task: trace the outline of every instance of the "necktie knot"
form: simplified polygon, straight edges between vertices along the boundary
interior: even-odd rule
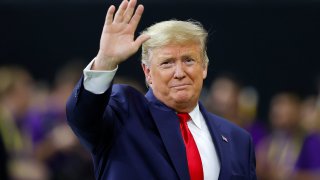
[[[188,113],[179,113],[177,114],[180,121],[184,123],[185,123],[189,120],[191,119],[191,118]]]

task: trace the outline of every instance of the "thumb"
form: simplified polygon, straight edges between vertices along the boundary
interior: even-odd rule
[[[138,50],[139,48],[142,44],[143,43],[149,39],[150,39],[150,36],[145,34],[138,36],[137,38],[134,42],[134,46],[137,47]]]

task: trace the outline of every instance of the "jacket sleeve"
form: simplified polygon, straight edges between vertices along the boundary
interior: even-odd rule
[[[255,155],[254,146],[251,136],[250,137],[250,148],[249,146],[250,152],[249,160],[250,162],[249,161],[250,169],[250,179],[253,180],[257,180],[256,171],[256,160]]]
[[[66,107],[67,121],[70,126],[74,132],[78,137],[83,145],[92,153],[96,153],[96,149],[102,149],[97,146],[103,144],[106,146],[110,145],[112,140],[112,131],[115,120],[116,122],[116,117],[112,118],[103,118],[107,113],[109,117],[112,117],[114,112],[110,108],[106,108],[110,98],[112,89],[112,84],[107,91],[102,94],[94,94],[86,90],[83,86],[83,76],[75,87],[67,102]]]

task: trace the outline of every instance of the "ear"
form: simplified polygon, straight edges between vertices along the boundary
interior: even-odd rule
[[[203,78],[204,80],[207,76],[208,65],[205,65],[204,69],[203,67]]]
[[[150,74],[150,69],[146,64],[142,63],[141,66],[142,64],[143,73],[144,71],[146,81],[148,84],[152,84],[151,73]]]

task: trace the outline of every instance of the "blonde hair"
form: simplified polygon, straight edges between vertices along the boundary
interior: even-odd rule
[[[163,21],[155,24],[149,27],[140,34],[148,34],[151,38],[142,44],[142,63],[148,66],[150,65],[150,54],[149,52],[156,48],[171,44],[181,44],[189,42],[199,43],[201,47],[203,60],[205,66],[207,66],[209,62],[207,55],[206,48],[206,43],[208,34],[201,24],[202,23],[192,20],[185,21],[174,20],[170,20],[166,21]]]

